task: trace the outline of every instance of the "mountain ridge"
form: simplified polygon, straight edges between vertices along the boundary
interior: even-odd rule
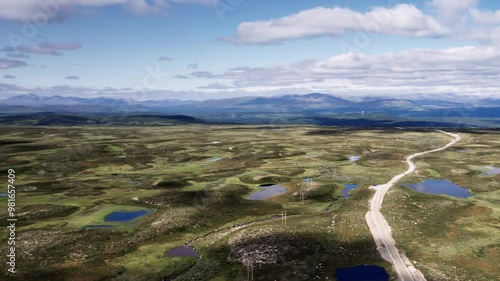
[[[449,115],[462,115],[462,117],[500,117],[500,100],[489,98],[474,105],[469,105],[458,102],[447,102],[429,99],[423,100],[416,100],[392,98],[373,98],[354,101],[328,94],[318,93],[311,93],[302,95],[285,95],[265,97],[239,97],[224,99],[213,99],[200,101],[172,99],[138,101],[130,99],[126,99],[102,97],[91,98],[54,96],[41,96],[33,94],[15,96],[0,101],[0,111],[4,114],[34,113],[39,112],[74,113],[107,113],[114,114],[123,113],[146,114],[150,113],[161,114],[184,114],[247,113],[307,114],[314,115],[349,114],[355,113],[364,114],[383,114],[401,117],[427,117]]]

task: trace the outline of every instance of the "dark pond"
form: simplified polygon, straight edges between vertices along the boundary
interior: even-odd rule
[[[338,281],[389,281],[389,276],[383,267],[368,265],[359,266],[347,268],[341,268],[337,269],[335,274]]]
[[[114,212],[105,217],[105,221],[114,222],[121,222],[133,220],[149,213],[147,210],[138,210],[140,211],[120,212]]]
[[[406,184],[405,186],[417,191],[425,193],[437,194],[444,195],[442,194],[463,198],[474,196],[473,194],[469,193],[467,189],[457,185],[447,180],[426,180],[422,182],[414,184]]]
[[[350,197],[348,193],[349,193],[350,190],[354,189],[359,187],[359,185],[355,184],[344,184],[344,188],[345,187],[342,192],[343,197],[346,198]]]
[[[86,229],[109,229],[113,227],[114,226],[108,225],[90,225],[83,227]]]
[[[250,200],[264,200],[269,198],[286,192],[286,188],[280,185],[262,185],[258,188],[261,190],[253,192],[247,199]]]
[[[0,197],[6,197],[9,195],[6,193],[0,193]]]
[[[196,250],[192,247],[188,246],[183,246],[181,247],[172,248],[166,252],[166,255],[172,257],[198,257],[199,255]]]

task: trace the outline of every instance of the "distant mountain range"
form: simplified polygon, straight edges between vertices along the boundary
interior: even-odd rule
[[[464,110],[469,111],[476,109],[500,107],[500,99],[490,99],[480,100],[473,105],[457,102],[453,102],[429,99],[414,100],[404,99],[367,99],[355,102],[333,96],[327,94],[313,93],[305,95],[290,95],[267,97],[248,97],[224,99],[197,101],[185,101],[173,99],[139,101],[123,99],[101,98],[84,98],[55,96],[21,95],[8,98],[0,101],[0,108],[2,113],[21,113],[44,112],[73,113],[91,112],[93,113],[124,112],[172,113],[183,114],[198,113],[261,112],[292,113],[331,114],[362,112],[370,113],[401,114],[410,114],[425,115],[436,110]]]
[[[186,101],[173,99],[140,101],[124,99],[101,98],[86,98],[55,96],[21,95],[8,98],[0,101],[0,114],[7,115],[48,112],[59,114],[89,114],[122,116],[127,115],[188,115],[211,121],[223,121],[231,114],[240,116],[232,121],[238,122],[247,118],[254,118],[259,114],[270,115],[291,115],[311,118],[315,117],[340,118],[383,118],[387,117],[402,118],[406,120],[416,120],[420,118],[432,118],[447,122],[457,119],[482,118],[490,121],[496,118],[500,118],[500,99],[491,99],[477,100],[472,104],[434,99],[421,99],[415,100],[387,98],[367,98],[356,101],[344,99],[327,94],[313,93],[304,95],[288,95],[268,97],[243,97],[224,99],[197,101]],[[498,120],[494,120],[493,124],[498,124]]]

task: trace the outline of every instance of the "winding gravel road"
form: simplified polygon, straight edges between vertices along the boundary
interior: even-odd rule
[[[426,279],[420,271],[416,269],[405,255],[397,249],[396,244],[392,236],[390,227],[380,211],[385,194],[394,184],[407,175],[413,172],[417,168],[412,160],[416,157],[426,154],[442,151],[452,146],[461,140],[461,135],[450,133],[438,130],[440,132],[448,135],[454,137],[454,140],[440,148],[423,152],[416,153],[405,158],[409,167],[407,171],[393,177],[388,183],[371,187],[369,188],[377,190],[370,203],[370,209],[365,216],[371,232],[377,245],[378,250],[384,259],[391,262],[398,276],[398,280],[403,281],[425,281]]]

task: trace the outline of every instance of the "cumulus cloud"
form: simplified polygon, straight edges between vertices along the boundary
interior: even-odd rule
[[[500,24],[500,10],[492,11],[486,11],[475,9],[470,10],[470,14],[473,20],[478,23],[483,24]]]
[[[217,79],[217,84],[221,80],[228,81],[222,86],[231,85],[230,90],[265,91],[293,88],[309,89],[311,91],[366,94],[370,95],[375,93],[391,95],[416,93],[497,95],[500,87],[500,50],[495,46],[466,46],[457,48],[439,49],[416,49],[372,55],[349,53],[334,56],[325,61],[305,61],[288,65],[269,67],[242,67],[230,69],[222,73],[202,72],[197,72],[195,76],[207,79]],[[218,85],[213,82],[200,88],[207,89],[216,89]]]
[[[15,79],[16,77],[12,75],[8,74],[4,75],[4,78],[7,79]]]
[[[331,8],[319,7],[307,10],[285,17],[266,21],[244,22],[240,24],[234,36],[223,40],[241,44],[260,44],[277,43],[289,40],[325,36],[338,36],[350,31],[360,31],[369,33],[398,35],[414,37],[437,37],[446,35],[449,31],[436,20],[425,14],[414,6],[409,4],[400,4],[390,8],[377,7],[368,12],[362,13],[339,7]]]
[[[65,79],[72,80],[76,80],[80,79],[79,76],[71,75],[66,77],[65,78]]]
[[[23,45],[16,47],[3,47],[2,51],[16,54],[21,56],[25,53],[40,54],[48,55],[59,56],[63,55],[63,51],[68,51],[75,50],[81,48],[81,42],[44,42],[37,45]]]
[[[478,0],[433,0],[429,2],[429,6],[430,5],[440,10],[444,11],[448,11],[465,10],[474,7],[478,4]]]
[[[464,15],[471,9],[477,5],[479,1],[477,0],[432,0],[427,4],[436,9],[441,20],[448,21],[455,21],[463,19]]]
[[[25,66],[27,65],[26,62],[21,61],[17,60],[13,60],[5,58],[0,58],[0,69],[8,69],[12,68]]]

